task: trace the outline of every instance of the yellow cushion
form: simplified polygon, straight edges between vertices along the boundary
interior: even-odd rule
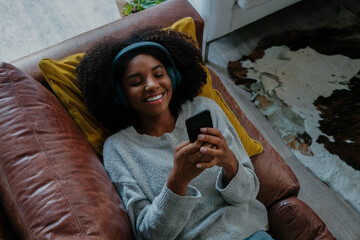
[[[57,96],[73,118],[76,123],[83,132],[85,136],[98,154],[102,155],[102,149],[105,139],[109,136],[109,132],[103,127],[101,123],[97,121],[93,115],[89,114],[85,106],[82,94],[76,85],[76,67],[85,53],[79,53],[77,54],[71,55],[61,60],[55,60],[47,58],[43,59],[39,62],[39,66],[45,78]],[[218,91],[212,88],[211,76],[205,65],[204,67],[207,73],[207,82],[202,88],[200,96],[209,97],[216,101],[223,110],[235,128],[249,156],[255,155],[261,152],[263,149],[260,143],[250,138],[237,119],[226,104],[221,95]],[[195,24],[192,18],[188,17],[178,21],[169,27],[168,29],[176,30],[183,33],[192,38],[196,42],[196,35]]]
[[[101,123],[96,120],[96,118],[87,111],[82,94],[76,83],[76,68],[79,62],[84,55],[84,53],[79,53],[67,57],[58,61],[47,58],[43,59],[39,62],[39,66],[45,78],[60,101],[68,111],[87,139],[97,153],[101,155],[104,141],[109,135],[109,131],[106,130]]]
[[[181,19],[165,29],[168,29],[177,31],[182,33],[194,40],[194,44],[195,42],[197,49],[198,47],[198,45],[196,35],[196,29],[194,20],[190,17],[186,17],[182,19]]]
[[[250,157],[260,153],[264,150],[261,144],[257,141],[249,137],[244,128],[243,128],[238,120],[228,106],[218,90],[212,88],[212,80],[210,74],[210,73],[206,67],[205,70],[207,74],[207,80],[206,84],[202,87],[202,90],[199,96],[208,97],[214,100],[222,109],[234,127],[241,141],[242,142],[247,153]]]

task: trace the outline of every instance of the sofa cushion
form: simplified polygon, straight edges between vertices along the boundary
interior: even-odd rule
[[[40,61],[39,66],[45,78],[59,99],[68,111],[98,154],[102,154],[102,150],[103,144],[108,135],[108,131],[104,129],[102,125],[87,111],[81,92],[76,85],[76,67],[78,63],[83,55],[83,53],[71,55],[61,60],[55,60],[47,58]],[[246,132],[222,98],[220,93],[212,88],[211,77],[206,67],[204,66],[208,76],[207,82],[202,88],[200,95],[214,99],[221,107],[235,128],[249,156],[256,155],[262,151],[262,147],[259,142],[249,137]],[[189,17],[187,17],[176,22],[168,28],[182,32],[196,41],[196,33],[194,20]]]
[[[99,159],[81,132],[56,97],[30,76],[11,65],[6,63],[0,63],[0,193],[2,204],[11,224],[21,239],[63,239],[70,236],[79,239],[87,239],[91,238],[102,239],[131,239],[132,235],[128,218],[120,199]]]

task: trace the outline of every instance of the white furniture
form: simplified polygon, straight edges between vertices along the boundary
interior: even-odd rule
[[[205,21],[205,25],[203,39],[203,56],[205,61],[207,60],[208,48],[210,42],[231,32],[281,9],[297,2],[301,0],[188,0],[193,6]]]

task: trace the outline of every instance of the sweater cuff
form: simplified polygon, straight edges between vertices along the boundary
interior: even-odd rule
[[[232,179],[227,185],[226,182],[226,178],[223,169],[221,169],[218,175],[216,182],[216,188],[222,195],[227,202],[231,204],[236,204],[242,201],[243,196],[240,195],[241,191],[243,194],[244,192],[253,191],[255,190],[250,189],[246,189],[246,190],[243,188],[248,188],[250,187],[246,184],[243,183],[249,183],[249,174],[243,166],[239,164],[238,170],[234,177]]]
[[[167,211],[176,212],[180,213],[185,211],[191,213],[192,210],[201,197],[201,194],[196,188],[189,185],[185,196],[181,196],[173,192],[168,188],[165,186],[159,196],[159,198],[157,198],[158,202],[156,203],[160,209],[163,209],[163,211]]]

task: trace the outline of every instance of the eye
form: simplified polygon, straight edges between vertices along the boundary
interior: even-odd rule
[[[129,80],[129,85],[133,87],[140,86],[142,82],[141,78],[133,78],[133,80],[132,78],[130,82]]]
[[[159,70],[159,69],[153,73],[155,78],[161,78],[165,75],[164,74],[163,70]]]
[[[136,81],[138,82],[130,83],[130,86],[135,87],[139,86],[141,83],[141,81]]]
[[[162,78],[164,76],[161,72],[161,74],[155,74],[155,77],[158,78]]]

